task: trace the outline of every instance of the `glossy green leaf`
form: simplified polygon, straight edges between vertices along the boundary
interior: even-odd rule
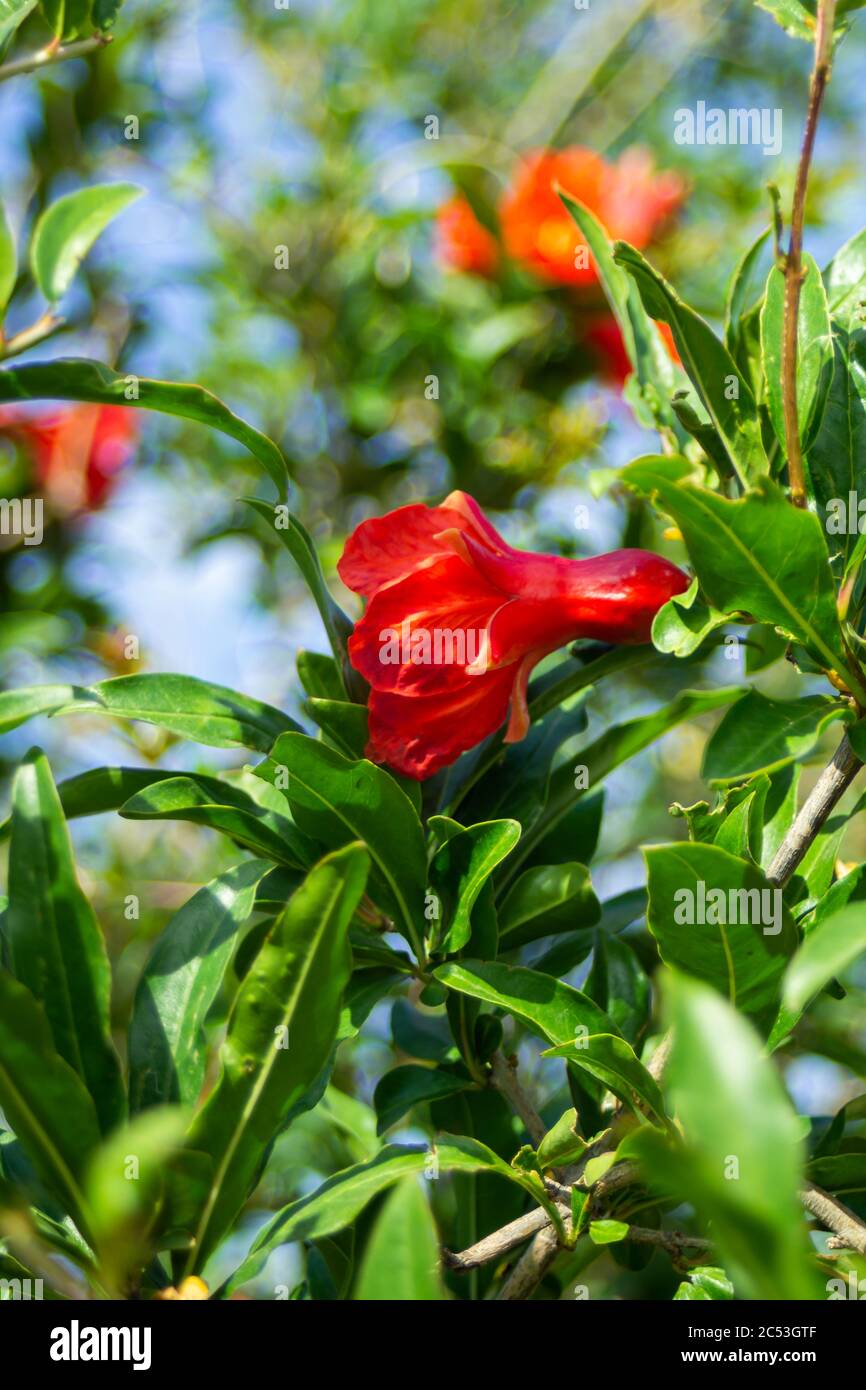
[[[832,369],[833,344],[828,303],[819,268],[808,254],[803,254],[805,274],[802,284],[798,319],[797,402],[800,439],[805,446],[813,438],[822,417]],[[761,318],[761,338],[768,408],[777,439],[783,454],[787,453],[783,401],[782,377],[785,276],[779,266],[773,266],[768,278]]]
[[[264,805],[243,787],[215,778],[182,775],[156,782],[131,797],[120,809],[121,817],[133,820],[165,819],[186,821],[208,827],[228,836],[255,854],[295,868],[307,867],[314,857],[314,845],[297,830],[290,818],[272,807]],[[268,784],[250,776],[246,785],[258,784],[267,790]]]
[[[376,1086],[373,1101],[378,1119],[377,1133],[381,1135],[410,1111],[414,1106],[461,1093],[472,1083],[467,1078],[438,1069],[412,1064],[408,1064],[391,1069],[384,1074]]]
[[[725,343],[732,357],[737,361],[741,340],[741,319],[748,310],[758,265],[772,229],[768,226],[759,235],[743,255],[737,265],[730,281],[726,297],[725,316]]]
[[[97,185],[66,194],[47,207],[37,219],[30,244],[31,268],[38,287],[45,298],[52,302],[60,299],[67,291],[82,261],[104,229],[132,203],[142,196],[144,190],[136,185],[125,183]]]
[[[848,905],[823,919],[811,929],[788,966],[784,982],[784,1005],[795,1014],[800,1013],[817,993],[832,979],[846,970],[866,949],[866,914],[861,903],[850,901]]]
[[[302,649],[297,652],[296,664],[298,676],[306,695],[312,699],[343,702],[345,698],[340,667],[334,657],[321,653]]]
[[[544,810],[522,839],[506,868],[514,874],[518,865],[523,863],[556,825],[572,810],[585,792],[575,787],[574,766],[585,766],[589,793],[594,793],[604,779],[617,767],[649,746],[680,723],[732,703],[741,693],[741,687],[724,687],[706,691],[684,690],[672,701],[649,714],[632,719],[608,729],[552,774]]]
[[[427,1197],[413,1176],[398,1183],[386,1200],[369,1236],[353,1297],[361,1301],[445,1301],[449,1298],[442,1280],[440,1268],[439,1240]]]
[[[508,1011],[535,1033],[553,1044],[569,1043],[587,1033],[617,1032],[615,1026],[607,1015],[588,997],[565,983],[528,968],[481,961],[462,960],[445,963],[434,971],[435,977],[451,989]]]
[[[537,1149],[537,1159],[541,1169],[563,1166],[577,1162],[587,1148],[587,1142],[577,1132],[578,1118],[576,1109],[572,1108],[565,1112],[556,1123],[547,1131]]]
[[[513,1168],[486,1145],[472,1138],[448,1134],[429,1146],[386,1146],[373,1158],[337,1173],[313,1192],[292,1202],[270,1220],[256,1237],[245,1260],[219,1292],[225,1297],[257,1274],[273,1250],[290,1242],[315,1240],[336,1233],[351,1224],[372,1199],[405,1177],[423,1175],[433,1180],[445,1173],[469,1174],[486,1173],[497,1175],[535,1194],[535,1186],[526,1175]]]
[[[587,207],[560,189],[559,196],[576,223],[593,257],[601,286],[620,329],[628,358],[636,375],[643,403],[659,426],[667,428],[682,445],[687,437],[670,405],[672,395],[684,383],[684,374],[671,358],[657,325],[645,311],[635,280],[614,260],[612,244],[603,226]]]
[[[368,717],[366,706],[342,700],[323,699],[313,697],[304,701],[304,710],[323,732],[345,756],[355,759],[363,758],[368,740]]]
[[[698,597],[698,583],[695,578],[684,593],[674,596],[659,609],[652,624],[652,642],[658,651],[669,653],[681,658],[691,656],[714,631],[730,622],[728,615],[717,611],[706,604]]]
[[[653,1135],[641,1136],[654,1172],[675,1188],[678,1200],[690,1200],[702,1220],[711,1222],[713,1238],[739,1297],[793,1300],[818,1296],[808,1262],[808,1245],[797,1196],[802,1177],[801,1127],[772,1062],[764,1056],[759,1039],[745,1020],[711,989],[677,975],[667,990],[668,1020],[673,1029],[673,1047],[667,1071],[668,1092],[684,1131],[685,1149],[662,1147]]]
[[[0,0],[0,56],[4,52],[16,31],[26,18],[36,7],[38,0]]]
[[[521,828],[516,820],[494,820],[471,826],[452,835],[437,851],[430,866],[430,888],[439,900],[442,934],[440,948],[443,953],[456,953],[468,944],[472,930],[472,911],[485,884],[494,870],[511,852],[520,838]]]
[[[352,971],[347,929],[365,887],[369,861],[364,847],[353,843],[326,857],[311,871],[274,926],[238,992],[228,1024],[219,1080],[193,1123],[188,1140],[189,1150],[210,1158],[212,1170],[208,1193],[196,1222],[188,1272],[200,1270],[245,1201],[261,1169],[272,1139],[327,1064],[339,1022],[342,994]]]
[[[203,1031],[207,1014],[216,997],[241,930],[253,911],[258,885],[270,866],[265,860],[251,860],[229,870],[198,890],[173,917],[158,939],[139,981],[128,1035],[130,1107],[134,1112],[175,1100],[192,1107],[200,1095],[205,1073],[206,1049]]]
[[[598,1033],[580,1037],[546,1051],[541,1055],[562,1057],[600,1082],[634,1110],[645,1108],[656,1122],[664,1126],[669,1126],[662,1094],[654,1078],[639,1060],[630,1044],[624,1038],[608,1033]]]
[[[365,760],[351,761],[305,735],[290,733],[278,739],[269,758],[255,769],[256,774],[272,781],[285,777],[285,791],[298,827],[313,838],[334,847],[358,837],[366,842],[372,862],[371,890],[379,904],[394,917],[396,928],[409,940],[419,958],[423,958],[424,913],[426,889],[426,861],[422,830],[416,810],[389,773]]]
[[[735,1289],[723,1270],[715,1267],[699,1266],[688,1271],[688,1281],[681,1284],[674,1296],[674,1301],[708,1301],[712,1300],[725,1301],[733,1299]]]
[[[762,478],[754,490],[738,500],[730,500],[690,482],[690,467],[684,461],[667,458],[646,458],[629,465],[621,474],[626,482],[658,497],[660,506],[673,518],[682,533],[702,589],[711,605],[729,614],[744,613],[782,629],[791,638],[801,643],[820,665],[847,674],[847,661],[837,614],[835,589],[829,565],[826,541],[819,520],[812,512],[791,506],[781,489],[768,478]],[[848,676],[855,684],[863,679],[855,673]]]
[[[551,934],[593,926],[599,920],[601,909],[591,883],[589,870],[581,863],[566,863],[557,865],[543,865],[528,869],[516,880],[499,908],[499,939],[501,951],[510,950]]]
[[[274,507],[258,498],[244,498],[245,502],[263,517],[294,560],[316,604],[334,656],[340,668],[344,699],[358,682],[347,659],[346,644],[352,629],[352,623],[331,596],[324,579],[316,549],[310,536],[299,520],[284,506]]]
[[[649,980],[635,953],[627,942],[599,927],[594,933],[593,962],[584,990],[610,1017],[623,1037],[634,1046],[646,1028],[650,1017],[651,992]]]
[[[91,687],[48,686],[9,692],[0,697],[0,726],[14,727],[39,714],[97,713],[155,724],[180,736],[215,747],[243,747],[267,752],[280,734],[299,726],[280,710],[225,687],[185,675],[148,673],[118,677],[97,683]]]
[[[40,1177],[76,1221],[83,1234],[88,1234],[87,1210],[82,1193],[83,1176],[89,1160],[100,1143],[99,1123],[93,1101],[76,1072],[64,1061],[55,1048],[45,1012],[29,990],[0,967],[0,1107]]]
[[[9,897],[4,934],[10,971],[43,1005],[57,1052],[81,1078],[94,1101],[102,1130],[107,1133],[123,1117],[126,1105],[119,1060],[110,1037],[111,970],[103,937],[91,905],[78,883],[69,835],[48,762],[41,750],[32,750],[21,764],[13,786],[9,865]]]
[[[628,1236],[629,1227],[627,1222],[610,1219],[603,1219],[590,1222],[588,1230],[591,1241],[596,1245],[606,1245],[620,1242]]]
[[[805,757],[816,746],[825,730],[833,720],[850,718],[850,708],[846,703],[828,696],[817,695],[791,700],[772,700],[753,688],[726,712],[705,747],[701,777],[711,782],[733,781],[764,771],[773,771],[796,759]]]
[[[866,333],[861,320],[848,328],[833,320],[833,365],[826,402],[819,429],[808,450],[807,466],[818,514],[827,534],[831,555],[841,557],[843,569],[852,564],[862,537],[863,515],[860,504],[866,481]],[[866,283],[859,291],[866,296]]]
[[[230,410],[216,395],[199,385],[156,380],[129,373],[120,373],[100,362],[83,358],[58,358],[50,361],[32,362],[4,369],[0,376],[0,404],[29,400],[74,400],[152,410],[205,424],[240,443],[263,465],[282,498],[286,492],[288,479],[286,461],[281,451],[272,440]]]
[[[714,845],[693,843],[650,846],[645,851],[649,891],[648,925],[664,961],[711,985],[745,1013],[763,1016],[774,1007],[786,965],[796,947],[797,931],[779,889],[770,886],[757,868]]]
[[[756,405],[750,386],[742,377],[728,350],[705,321],[684,302],[637,250],[623,242],[617,242],[614,251],[615,261],[634,277],[649,316],[670,325],[679,356],[724,446],[732,467],[744,484],[767,471],[768,465],[762,442]]]

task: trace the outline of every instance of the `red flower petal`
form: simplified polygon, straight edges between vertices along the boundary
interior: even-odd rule
[[[508,667],[469,679],[463,689],[442,695],[411,697],[373,690],[369,703],[369,739],[366,756],[418,781],[426,779],[490,735],[505,722],[517,667]]]

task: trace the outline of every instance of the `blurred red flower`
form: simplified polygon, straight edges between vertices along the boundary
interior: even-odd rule
[[[79,403],[70,407],[48,412],[31,413],[17,406],[0,408],[0,433],[15,439],[31,457],[35,471],[35,481],[58,511],[69,513],[94,510],[103,505],[115,485],[120,472],[132,458],[138,438],[138,424],[132,408]]]
[[[651,552],[627,549],[583,560],[519,551],[506,544],[471,496],[457,490],[439,508],[413,504],[362,523],[348,539],[338,567],[343,582],[369,602],[349,642],[349,659],[370,685],[368,756],[416,779],[425,779],[488,736],[508,719],[506,742],[520,741],[528,730],[527,685],[531,670],[545,655],[581,636],[613,643],[648,642],[653,617],[664,602],[687,587],[688,579],[676,566]]]
[[[597,283],[596,269],[580,234],[554,188],[558,185],[596,213],[611,238],[625,240],[642,249],[656,236],[685,199],[686,182],[675,172],[656,172],[650,152],[637,147],[626,150],[616,162],[609,162],[589,149],[575,145],[559,151],[536,151],[523,157],[499,208],[504,247],[512,258],[549,282],[587,287]],[[437,216],[437,247],[441,260],[454,268],[487,276],[495,274],[499,258],[496,240],[479,222],[467,200],[460,195],[441,207]]]
[[[638,148],[629,149],[613,164],[587,149],[575,146],[559,151],[539,151],[524,157],[501,207],[503,240],[509,255],[551,282],[583,286],[597,282],[595,265],[580,234],[554,188],[558,186],[594,211],[611,238],[626,240],[641,249],[649,243],[683,201],[686,183],[675,173],[656,173],[650,153]]]
[[[593,350],[598,359],[602,373],[607,380],[620,387],[624,385],[632,370],[620,328],[615,318],[610,313],[593,318],[583,329],[583,339]],[[682,365],[675,345],[670,325],[662,321],[655,321],[673,362]]]
[[[490,231],[481,224],[467,199],[462,195],[457,195],[439,208],[436,217],[436,252],[441,261],[452,268],[481,276],[490,277],[495,274],[499,263],[499,248],[496,240]]]

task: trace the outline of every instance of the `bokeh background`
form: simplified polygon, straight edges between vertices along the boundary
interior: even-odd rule
[[[106,51],[0,85],[0,191],[21,245],[45,202],[84,183],[132,179],[148,193],[103,236],[63,306],[66,330],[26,356],[90,355],[137,374],[203,383],[280,443],[291,465],[294,507],[314,535],[338,597],[357,612],[333,573],[346,532],[364,516],[461,487],[474,494],[513,543],[577,556],[640,542],[682,557],[646,509],[617,488],[616,468],[657,443],[636,421],[611,368],[586,331],[602,302],[502,258],[496,274],[462,273],[445,263],[436,213],[460,192],[491,225],[521,155],[540,149],[584,145],[614,161],[637,145],[682,180],[683,198],[650,252],[679,289],[716,323],[735,261],[769,220],[768,181],[776,181],[788,206],[802,128],[810,53],[746,0],[593,0],[583,9],[568,0],[290,0],[189,0],[184,5],[126,0]],[[125,636],[138,637],[141,669],[180,671],[229,685],[296,712],[295,651],[325,646],[315,611],[284,553],[236,500],[266,488],[251,458],[206,428],[141,412],[135,444],[102,504],[53,522],[43,546],[0,550],[0,676],[3,686],[92,680],[133,669],[122,653]],[[82,873],[111,943],[119,1024],[154,936],[189,894],[232,861],[231,847],[193,826],[121,822],[111,816],[73,826]],[[682,834],[666,807],[707,795],[698,775],[705,728],[684,728],[623,768],[607,783],[605,824],[592,873],[603,898],[642,882],[639,844]],[[820,263],[866,222],[862,159],[866,99],[864,29],[855,25],[840,47],[813,165],[807,245]],[[175,746],[154,731],[124,732],[80,715],[14,730],[0,747],[4,801],[11,767],[34,740],[48,751],[57,778],[106,762],[210,768],[241,765],[244,755]],[[266,1210],[364,1153],[366,1115],[347,1099],[344,1120],[310,1115],[279,1145],[245,1227],[248,1235]],[[745,670],[718,649],[672,676],[653,668],[592,695],[588,738],[609,722],[644,712],[686,684],[741,682]],[[703,100],[708,106],[780,108],[784,127],[781,153],[768,158],[758,146],[678,146],[674,112]],[[866,1076],[866,1047],[850,1004],[850,1053],[800,1056],[788,1065],[788,1084],[804,1108],[830,1114],[851,1095],[852,1075]],[[388,1005],[374,1015],[367,1040],[342,1053],[337,1085],[363,1101],[393,1054]],[[0,494],[27,489],[27,463],[14,439],[0,439]],[[783,663],[755,677],[767,693],[806,693]],[[9,317],[12,331],[39,312],[24,274]],[[630,1276],[601,1262],[592,1273],[615,1293]],[[862,860],[866,843],[855,823],[842,854]],[[45,40],[36,18],[20,34],[21,49]],[[141,920],[123,918],[127,894],[141,895]]]

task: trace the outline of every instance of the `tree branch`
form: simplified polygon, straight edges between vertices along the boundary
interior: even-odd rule
[[[843,1203],[836,1197],[812,1183],[807,1183],[800,1193],[800,1198],[807,1210],[818,1219],[822,1226],[833,1231],[844,1240],[845,1246],[861,1254],[866,1254],[866,1225]]]
[[[800,508],[806,505],[805,473],[801,447],[797,400],[798,321],[801,288],[804,275],[802,267],[802,250],[807,186],[818,121],[831,68],[836,0],[819,0],[815,44],[815,60],[810,82],[808,109],[794,193],[789,246],[784,268],[785,281],[782,365],[782,382],[783,408],[791,501]]]
[[[498,1052],[491,1058],[491,1084],[505,1096],[525,1126],[533,1146],[537,1148],[547,1131],[547,1127],[541,1119],[532,1102],[518,1079],[516,1058],[513,1063]]]
[[[89,38],[65,45],[60,45],[55,42],[0,67],[0,83],[17,76],[30,73],[76,57],[85,56],[106,46],[111,42],[111,35],[97,34]]]
[[[863,765],[852,749],[846,735],[842,739],[829,763],[819,777],[772,860],[766,875],[769,882],[782,888],[789,880],[831,812]]]

